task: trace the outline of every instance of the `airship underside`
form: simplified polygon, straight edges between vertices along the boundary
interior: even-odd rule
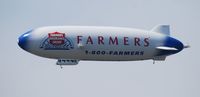
[[[106,61],[127,61],[146,60],[150,59],[157,60],[165,60],[166,57],[170,55],[175,54],[179,52],[184,48],[189,47],[178,40],[170,36],[170,32],[169,25],[158,25],[150,31],[135,29],[130,28],[114,27],[106,27],[84,26],[55,26],[43,27],[31,30],[25,33],[19,37],[18,45],[26,51],[39,56],[49,58],[57,59],[57,65],[73,65],[78,64],[79,60],[83,60]]]

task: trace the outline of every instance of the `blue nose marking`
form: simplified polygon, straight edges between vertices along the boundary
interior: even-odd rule
[[[18,44],[22,49],[27,50],[28,43],[27,45],[28,41],[28,39],[31,31],[29,31],[21,35],[18,39]]]
[[[177,53],[181,51],[184,47],[184,45],[182,44],[183,43],[178,40],[171,37],[167,36],[164,43],[164,46],[178,49],[176,50],[160,50],[157,55],[160,56],[165,55],[169,55]]]

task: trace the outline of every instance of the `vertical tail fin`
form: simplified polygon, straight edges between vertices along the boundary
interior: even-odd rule
[[[170,26],[168,25],[158,25],[154,27],[151,31],[151,32],[155,32],[160,33],[165,35],[169,35],[170,37]]]

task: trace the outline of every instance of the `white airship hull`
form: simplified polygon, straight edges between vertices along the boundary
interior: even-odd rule
[[[174,51],[171,51],[177,49],[176,53],[183,49],[181,42],[172,38],[165,34],[142,30],[126,28],[114,27],[106,27],[74,26],[56,26],[52,27],[44,27],[32,30],[25,34],[20,37],[19,42],[21,38],[21,43],[19,43],[20,47],[29,52],[36,55],[48,58],[61,59],[87,60],[108,61],[129,61],[140,60],[153,59],[157,57],[165,57],[171,54],[174,54]],[[168,43],[171,41],[177,41],[179,47],[174,45]],[[158,54],[161,52],[167,55]],[[168,54],[169,51],[173,53]],[[165,26],[161,26],[165,28],[166,30]]]

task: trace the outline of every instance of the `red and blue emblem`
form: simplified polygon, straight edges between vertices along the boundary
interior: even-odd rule
[[[46,37],[45,39],[42,43],[40,47],[41,48],[45,50],[69,50],[74,48],[72,41],[68,38],[66,37],[65,33],[55,32],[51,32],[53,33],[48,33],[47,39]]]

